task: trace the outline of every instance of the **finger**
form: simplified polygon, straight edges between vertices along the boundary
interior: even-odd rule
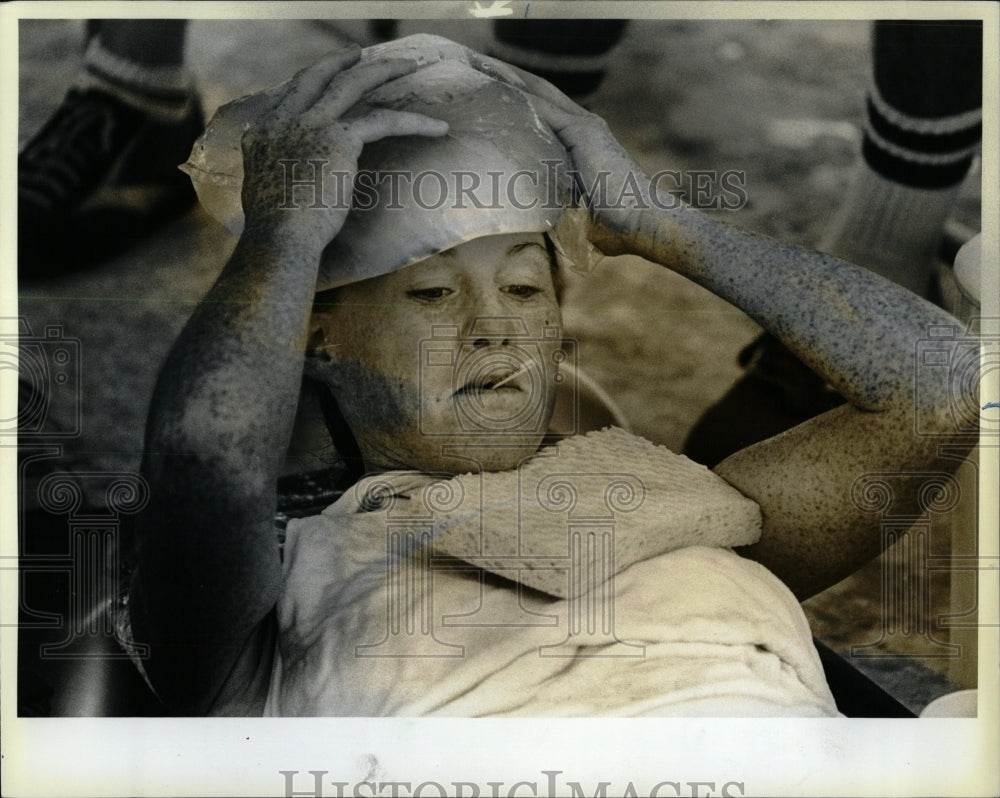
[[[590,193],[580,169],[585,167],[579,162],[580,152],[579,148],[587,137],[592,134],[593,127],[583,128],[581,123],[586,124],[587,120],[578,115],[570,113],[535,94],[530,100],[537,112],[553,131],[572,159],[575,167],[572,173],[573,181],[574,200],[583,200],[588,203]],[[593,117],[593,122],[604,127],[603,120],[586,111],[587,116]],[[620,146],[613,140],[605,143],[605,148],[610,152],[612,147]]]
[[[356,64],[361,57],[361,48],[357,45],[353,44],[346,48],[329,54],[315,63],[301,70],[289,82],[289,88],[283,99],[275,109],[294,118],[314,105],[337,75]]]
[[[371,91],[384,84],[415,71],[421,67],[416,61],[405,59],[392,59],[365,64],[360,64],[344,72],[331,81],[321,99],[315,103],[308,113],[303,115],[303,120],[317,126],[331,123],[341,116]]]
[[[504,65],[521,80],[532,94],[547,100],[554,105],[569,113],[578,114],[584,114],[588,112],[552,84],[540,77],[520,68],[510,64]]]
[[[350,123],[350,131],[366,144],[392,136],[416,135],[430,137],[441,137],[448,133],[449,127],[446,122],[422,114],[384,109],[378,109]]]
[[[537,112],[566,146],[567,144],[563,136],[564,131],[580,121],[580,116],[566,110],[541,96],[535,95],[529,98],[531,104]]]
[[[500,60],[477,53],[470,53],[470,64],[477,70],[488,76],[521,89],[528,88],[511,66]]]

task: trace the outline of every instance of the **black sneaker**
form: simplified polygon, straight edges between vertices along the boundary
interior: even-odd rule
[[[683,453],[698,463],[713,467],[736,451],[775,435],[843,403],[844,399],[770,334],[765,333],[741,350],[738,363],[746,369],[745,373],[722,398],[702,415],[690,432],[683,447]]]
[[[204,127],[200,104],[193,94],[177,119],[165,120],[128,105],[105,91],[72,89],[52,117],[19,154],[18,167],[18,273],[22,280],[53,275],[84,266],[121,252],[155,228],[188,208],[196,198],[188,178],[176,168],[188,158],[192,144]]]

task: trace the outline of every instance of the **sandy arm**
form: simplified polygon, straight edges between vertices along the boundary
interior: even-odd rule
[[[958,322],[942,310],[869,271],[825,255],[748,234],[685,208],[675,213],[650,212],[637,227],[630,245],[642,256],[680,272],[748,313],[839,391],[849,403],[729,457],[714,470],[761,506],[765,520],[761,541],[743,552],[769,567],[802,598],[840,580],[879,553],[882,547],[880,517],[864,511],[851,497],[856,479],[877,472],[910,472],[913,476],[900,479],[893,512],[918,515],[917,492],[929,472],[953,472],[960,460],[938,457],[939,446],[950,443],[953,453],[969,446],[968,430],[958,429],[953,406],[976,398],[957,396],[946,369],[918,369],[918,345],[934,328],[959,327]],[[935,344],[943,360],[955,362],[960,340],[943,338]]]
[[[815,593],[846,576],[882,549],[879,518],[858,508],[850,496],[855,479],[874,472],[910,472],[895,498],[895,512],[918,514],[917,490],[927,472],[953,472],[960,460],[937,456],[942,443],[957,453],[970,448],[968,430],[958,430],[952,409],[956,403],[973,403],[976,397],[953,395],[954,386],[947,369],[917,370],[917,346],[935,327],[959,325],[950,315],[906,290],[862,268],[822,254],[741,231],[654,193],[649,181],[600,118],[581,109],[544,81],[518,70],[537,107],[572,155],[577,183],[591,214],[590,240],[607,255],[636,254],[684,275],[749,314],[838,390],[848,404],[730,456],[715,471],[761,506],[763,517],[762,541],[745,552],[770,568],[802,597]],[[953,363],[960,341],[942,339],[938,344],[940,359]],[[603,198],[587,194],[603,174],[606,187]],[[966,391],[977,381],[965,380]]]
[[[322,251],[343,226],[347,208],[282,210],[285,186],[279,158],[324,159],[330,168],[352,173],[364,143],[392,135],[443,135],[448,126],[420,115],[382,111],[345,123],[340,116],[372,88],[418,68],[414,62],[389,61],[356,66],[361,51],[355,48],[332,56],[303,71],[287,94],[243,135],[245,231],[226,267],[175,343],[158,379],[150,409],[142,470],[151,487],[151,501],[141,517],[137,537],[137,569],[131,592],[130,612],[136,641],[150,645],[153,653],[145,664],[153,685],[172,711],[188,714],[236,710],[259,712],[266,692],[273,642],[268,646],[268,619],[283,586],[274,522],[275,486],[289,443],[302,376],[305,342]]]

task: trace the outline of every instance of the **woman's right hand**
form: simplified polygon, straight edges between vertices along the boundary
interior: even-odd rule
[[[333,54],[300,72],[272,107],[249,126],[242,136],[244,171],[242,198],[245,220],[244,236],[286,239],[297,247],[310,247],[320,251],[340,230],[350,208],[350,191],[363,145],[389,136],[419,135],[436,137],[447,134],[448,123],[419,114],[381,109],[351,120],[341,117],[374,88],[419,69],[415,61],[399,59],[360,63],[361,49],[355,46]],[[321,168],[323,192],[308,185],[297,197],[292,192],[291,178],[300,181],[311,179]],[[348,196],[336,196],[346,186]]]
[[[592,243],[606,255],[633,253],[636,240],[640,237],[644,211],[657,206],[650,180],[617,140],[604,120],[599,116],[583,108],[546,80],[512,65],[481,56],[477,68],[489,74],[496,74],[529,94],[532,105],[557,136],[571,157],[577,189],[588,210],[592,224],[587,234]]]

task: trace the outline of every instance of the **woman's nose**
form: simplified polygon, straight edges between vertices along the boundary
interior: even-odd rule
[[[464,309],[463,337],[467,343],[478,349],[488,346],[510,345],[511,339],[515,336],[525,336],[528,331],[525,321],[522,317],[510,314],[511,308],[504,303],[497,290],[481,290]]]
[[[513,338],[526,336],[528,332],[524,320],[518,317],[506,316],[484,316],[480,315],[468,321],[463,337],[466,344],[478,349],[493,346],[510,346]]]

